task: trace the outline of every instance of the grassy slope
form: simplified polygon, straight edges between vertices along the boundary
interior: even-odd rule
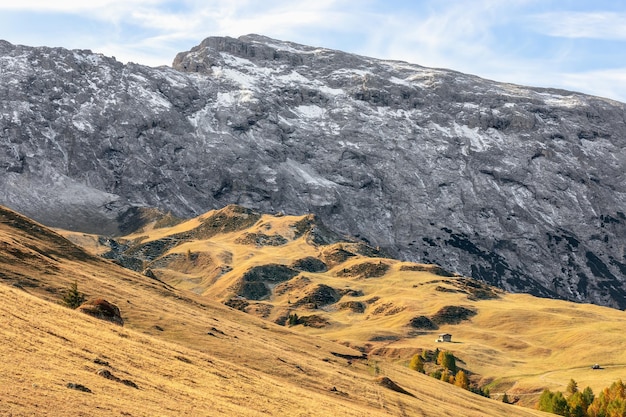
[[[364,361],[349,362],[331,353],[355,353],[348,348],[320,338],[300,334],[191,294],[185,293],[97,258],[93,258],[46,229],[8,211],[0,210],[0,355],[4,360],[0,361],[0,414],[16,416],[44,415],[123,415],[142,416],[165,415],[325,415],[342,416],[411,415],[434,416],[478,414],[485,416],[542,414],[485,399],[390,363],[380,363],[379,370],[416,396],[412,397],[388,390],[375,383],[374,366]],[[88,296],[105,298],[120,307],[126,324],[122,327],[98,320],[56,304],[65,288],[75,281]],[[109,362],[109,370],[117,377],[130,380],[139,385],[137,389],[101,377],[95,372],[105,366],[94,363],[96,358]],[[93,393],[85,393],[65,388],[68,382],[86,385]]]
[[[362,297],[344,297],[341,301],[351,300],[365,302],[379,296],[379,301],[369,304],[363,314],[337,309],[335,304],[315,310],[293,307],[292,303],[305,294],[301,288],[259,303],[273,307],[267,317],[271,321],[288,310],[303,315],[317,314],[328,319],[332,325],[319,329],[300,326],[295,328],[303,333],[348,343],[403,363],[413,354],[423,348],[434,349],[438,347],[451,350],[464,361],[463,366],[484,377],[481,383],[489,383],[493,393],[506,392],[521,396],[521,403],[528,405],[533,403],[543,388],[563,390],[571,377],[577,380],[581,388],[589,385],[597,392],[622,376],[626,362],[626,353],[621,347],[624,342],[623,330],[626,323],[626,313],[603,307],[536,298],[526,295],[501,294],[497,299],[471,300],[454,279],[434,275],[427,271],[400,271],[403,263],[393,260],[356,256],[324,273],[302,273],[314,283],[322,283],[337,289],[351,288],[365,293]],[[199,255],[192,261],[182,261],[170,268],[157,269],[157,274],[168,282],[219,300],[233,296],[231,286],[252,266],[274,263],[291,264],[294,260],[307,256],[321,257],[329,248],[309,244],[305,238],[294,239],[294,227],[303,217],[285,216],[277,217],[264,215],[254,226],[243,230],[219,234],[208,239],[192,240],[170,250],[168,254],[177,253],[182,256],[189,252]],[[431,316],[446,305],[463,306],[476,310],[478,314],[470,320],[457,325],[445,325],[436,330],[417,335],[407,325],[410,319],[420,315]],[[193,231],[209,214],[169,228],[149,230],[127,238],[132,239],[141,236],[144,243],[177,233]],[[364,262],[384,263],[391,267],[385,276],[377,278],[341,277],[341,271]],[[236,243],[248,233],[278,234],[290,240],[286,245],[275,247]],[[454,343],[443,345],[434,342],[439,332],[452,332]],[[226,265],[233,267],[231,271],[217,278],[214,272]],[[593,371],[589,366],[599,362],[605,369]]]

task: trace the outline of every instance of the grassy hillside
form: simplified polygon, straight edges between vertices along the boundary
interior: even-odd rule
[[[467,278],[456,276],[435,266],[414,264],[386,258],[376,249],[358,242],[344,240],[326,230],[311,216],[264,216],[234,205],[170,227],[148,227],[121,240],[128,246],[124,253],[169,285],[203,295],[207,299],[220,301],[271,322],[286,324],[290,315],[296,314],[303,323],[290,328],[295,331],[342,343],[370,355],[371,359],[405,365],[413,354],[438,348],[452,351],[472,374],[471,380],[479,386],[488,386],[496,399],[504,392],[519,398],[521,404],[532,406],[544,388],[563,390],[572,377],[581,387],[590,386],[597,392],[622,376],[626,365],[626,353],[622,348],[626,314],[615,309],[504,293]],[[437,334],[452,333],[453,343],[436,343]],[[590,369],[596,362],[603,366],[601,370]]]
[[[544,414],[486,399],[414,372],[392,361],[357,359],[359,352],[334,342],[271,323],[118,266],[111,262],[90,255],[44,227],[5,209],[0,210],[0,355],[0,414],[13,416],[110,415],[143,416],[166,415],[228,415],[439,416],[443,415],[526,416]],[[90,298],[105,298],[119,307],[125,323],[122,327],[61,306],[58,302],[73,281]],[[404,395],[378,383],[382,376],[390,378],[409,393]],[[83,387],[91,392],[75,389]]]

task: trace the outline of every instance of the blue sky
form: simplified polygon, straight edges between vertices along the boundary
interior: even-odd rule
[[[626,102],[626,1],[618,0],[343,0],[288,1],[280,0],[180,0],[0,0],[0,38],[15,44],[55,46],[91,50],[115,57],[122,62],[130,61],[153,66],[170,64],[177,52],[188,50],[206,37],[219,35],[236,36],[255,33],[279,39],[352,52],[373,57],[402,60],[430,67],[447,68],[495,80],[534,86],[563,88],[611,98]]]

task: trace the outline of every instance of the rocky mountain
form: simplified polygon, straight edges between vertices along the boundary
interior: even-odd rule
[[[503,84],[447,70],[426,68],[403,62],[380,60],[251,35],[238,38],[208,38],[190,51],[178,54],[171,67],[149,68],[86,51],[27,47],[0,42],[0,202],[49,225],[104,234],[127,233],[139,207],[156,207],[187,218],[234,202],[263,212],[314,213],[336,232],[353,235],[409,261],[432,262],[509,290],[626,308],[626,106],[622,103],[571,92]]]

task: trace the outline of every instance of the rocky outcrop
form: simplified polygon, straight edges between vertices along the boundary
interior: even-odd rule
[[[94,299],[84,303],[77,308],[76,310],[96,318],[114,323],[122,326],[124,322],[119,309],[117,306],[103,299]]]
[[[192,50],[180,53],[170,67],[150,68],[134,64],[125,65],[107,57],[87,51],[27,47],[0,43],[0,202],[48,225],[104,234],[119,233],[129,212],[140,207],[157,207],[178,217],[190,217],[234,202],[263,212],[314,213],[335,232],[356,236],[405,260],[439,264],[446,270],[477,278],[504,289],[626,308],[626,169],[626,117],[625,104],[566,91],[534,88],[498,83],[451,71],[426,68],[402,62],[380,60],[251,35],[238,38],[208,38]]]

